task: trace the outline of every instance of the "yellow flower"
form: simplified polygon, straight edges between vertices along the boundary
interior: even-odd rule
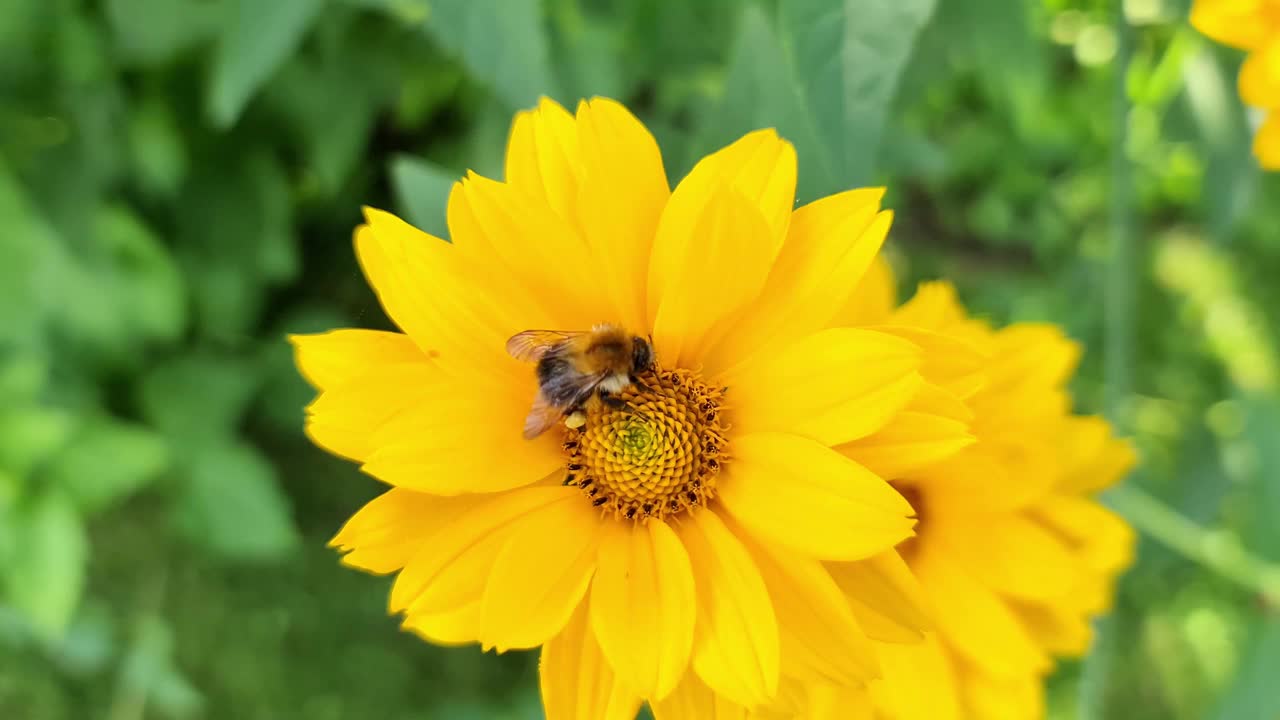
[[[307,433],[318,446],[352,460],[392,488],[359,511],[333,540],[349,565],[374,573],[397,573],[389,604],[409,629],[431,641],[504,650],[541,647],[541,687],[549,720],[629,718],[647,700],[660,720],[695,720],[780,702],[815,678],[852,686],[879,673],[871,637],[917,631],[923,621],[919,591],[893,547],[913,535],[912,507],[856,457],[894,454],[897,468],[933,463],[972,440],[938,397],[925,347],[932,337],[839,326],[862,309],[849,298],[878,252],[891,222],[878,190],[853,190],[795,209],[796,153],[772,131],[757,131],[704,159],[671,191],[656,143],[642,125],[618,103],[596,98],[570,113],[549,100],[514,119],[502,182],[471,175],[454,186],[448,205],[449,242],[434,238],[381,211],[367,210],[354,242],[363,271],[400,333],[350,329],[294,338],[298,366],[321,394],[308,408]],[[508,337],[527,329],[584,330],[604,321],[652,338],[658,367],[622,393],[625,408],[589,402],[581,429],[558,426],[531,441],[520,436],[538,387],[534,369],[503,351]]]
[[[1264,119],[1255,136],[1254,151],[1263,167],[1270,169],[1280,169],[1280,0],[1196,0],[1191,12],[1191,24],[1206,35],[1226,45],[1248,51],[1248,56],[1239,75],[1239,91],[1245,103],[1266,111]]]
[[[865,716],[896,720],[1031,719],[1043,717],[1043,680],[1055,657],[1083,655],[1090,641],[1089,618],[1108,609],[1115,577],[1131,560],[1135,535],[1126,523],[1089,496],[1119,480],[1135,461],[1133,450],[1101,418],[1074,416],[1065,386],[1076,365],[1080,349],[1052,325],[1020,324],[997,330],[967,316],[949,284],[923,284],[912,301],[879,319],[883,324],[933,332],[976,347],[988,357],[978,378],[964,372],[968,385],[952,384],[972,413],[970,429],[978,441],[927,467],[902,470],[880,469],[911,502],[919,517],[918,534],[898,547],[924,591],[934,624],[923,643],[880,643],[883,677],[866,688],[814,687],[809,698],[812,718],[847,717],[839,708],[863,704]]]

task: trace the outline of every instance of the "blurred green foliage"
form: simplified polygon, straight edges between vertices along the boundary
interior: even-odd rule
[[[1150,532],[1095,656],[1063,667],[1051,686],[1053,718],[1071,718],[1084,706],[1109,719],[1261,718],[1279,712],[1280,628],[1274,571],[1280,558],[1280,410],[1274,318],[1280,308],[1280,181],[1259,174],[1248,153],[1250,131],[1233,89],[1239,56],[1213,47],[1186,26],[1180,0],[1127,0],[1122,7],[1135,47],[1128,69],[1117,68],[1114,5],[1100,0],[805,0],[670,2],[647,0],[8,0],[0,6],[0,718],[23,720],[181,718],[538,718],[532,658],[433,648],[398,630],[385,615],[385,585],[342,569],[323,544],[352,510],[379,490],[373,481],[308,446],[300,428],[309,391],[293,370],[285,333],[388,324],[355,266],[348,240],[362,204],[391,208],[440,235],[449,185],[467,168],[496,177],[511,113],[546,94],[567,104],[598,93],[628,102],[657,134],[673,181],[700,155],[757,126],[775,126],[798,146],[802,201],[864,182],[885,183],[897,214],[893,256],[907,277],[951,276],[978,311],[1000,321],[1041,318],[1061,323],[1089,348],[1077,387],[1081,410],[1101,410],[1108,388],[1103,356],[1125,358],[1128,391],[1113,405],[1146,459],[1132,486],[1149,505],[1118,494],[1114,503]],[[1126,158],[1136,237],[1128,263],[1114,265],[1112,153]],[[1124,82],[1126,141],[1115,143],[1111,87]],[[1104,304],[1106,276],[1124,281],[1135,304]],[[1132,331],[1104,343],[1104,327],[1114,322]]]

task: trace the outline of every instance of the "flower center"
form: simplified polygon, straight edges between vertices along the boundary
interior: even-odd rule
[[[626,519],[662,518],[708,502],[715,494],[716,477],[726,457],[725,430],[719,410],[723,389],[706,386],[693,372],[655,369],[638,375],[637,381],[608,402],[595,399],[587,404],[584,423],[576,429],[566,429],[565,451],[568,474],[564,484],[580,487],[595,506]]]
[[[924,493],[916,486],[909,484],[893,484],[894,488],[905,498],[914,510],[917,519],[916,534],[898,544],[896,548],[906,561],[911,562],[917,552],[919,540],[925,530],[926,522],[926,515],[924,499]]]

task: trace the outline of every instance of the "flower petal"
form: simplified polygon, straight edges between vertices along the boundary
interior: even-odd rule
[[[1115,573],[1129,566],[1133,561],[1137,539],[1134,530],[1123,518],[1094,500],[1068,495],[1054,495],[1033,509],[1033,516],[1045,526],[1073,545],[1074,551],[1096,572]]]
[[[1268,22],[1259,21],[1265,14],[1264,4],[1268,0],[1196,0],[1191,7],[1190,22],[1199,31],[1223,44],[1243,49],[1251,49],[1259,46],[1271,38],[1275,29]]]
[[[980,346],[964,338],[920,328],[895,325],[881,325],[872,329],[894,335],[912,343],[921,349],[923,360],[920,371],[927,381],[962,399],[971,398],[986,382],[985,368],[992,355]]]
[[[501,287],[504,297],[523,306],[521,313],[508,311],[507,317],[521,318],[522,325],[503,325],[506,337],[526,329],[587,330],[595,323],[617,319],[600,316],[599,301],[605,296],[600,277],[595,274],[586,240],[573,220],[556,212],[553,207],[513,186],[470,173],[450,195],[448,212],[451,232],[462,251],[474,256],[477,266],[485,268],[494,275],[484,280],[484,287]]]
[[[595,570],[602,517],[581,498],[555,503],[522,520],[496,557],[483,598],[480,642],[487,649],[494,646],[499,652],[514,648],[531,648],[542,644],[562,629],[582,600]]]
[[[740,197],[742,206],[751,208],[753,215],[763,223],[763,238],[753,238],[751,247],[730,242],[729,247],[738,249],[742,255],[753,254],[764,265],[764,272],[759,279],[761,284],[785,238],[793,207],[796,176],[796,154],[791,144],[779,138],[774,130],[760,130],[748,134],[732,144],[701,160],[676,188],[664,210],[656,232],[649,269],[647,309],[650,327],[654,324],[669,287],[676,287],[686,258],[693,255],[689,246],[706,242],[699,220],[713,196],[728,194]],[[730,266],[722,267],[710,266],[700,280],[728,278]]]
[[[889,550],[866,560],[849,563],[827,563],[826,567],[834,580],[844,593],[857,620],[869,637],[881,641],[895,643],[915,643],[920,641],[923,631],[933,628],[932,615],[925,593],[910,570],[897,551]]]
[[[910,410],[905,410],[896,415],[881,429],[863,438],[835,448],[840,452],[882,478],[893,480],[907,477],[914,472],[942,461],[975,441],[966,423],[938,415]]]
[[[893,270],[883,253],[877,256],[846,300],[844,304],[829,321],[834,326],[849,326],[860,327],[881,324],[888,321],[897,303],[897,288]]]
[[[397,578],[390,597],[389,607],[392,612],[409,611],[410,615],[443,613],[480,600],[498,555],[521,520],[558,503],[581,502],[581,495],[576,489],[556,486],[528,488],[494,495],[467,507],[439,525],[414,555]]]
[[[940,635],[962,655],[977,666],[995,674],[1014,675],[1030,671],[1041,672],[1049,669],[1050,661],[1021,624],[1011,609],[992,591],[979,582],[938,549],[922,542],[912,566],[921,584],[929,594]]]
[[[1253,150],[1263,168],[1271,170],[1280,169],[1280,110],[1271,110],[1266,117],[1255,136]]]
[[[779,677],[779,634],[771,600],[759,571],[747,550],[712,511],[702,510],[680,525],[679,534],[688,552],[697,588],[698,611],[692,665],[699,677],[711,688],[735,702],[748,707],[764,704],[777,692]]]
[[[590,628],[586,606],[581,605],[561,632],[543,646],[539,666],[540,685],[546,720],[634,720],[641,701],[620,684],[601,651]]]
[[[825,327],[830,319],[846,301],[851,289],[856,287],[884,241],[891,221],[891,213],[879,213],[879,204],[884,192],[881,188],[848,191],[810,203],[795,212],[784,244],[761,293],[752,306],[749,323],[742,323],[712,350],[706,361],[707,368],[712,372],[735,365],[763,348],[784,344]]]
[[[923,382],[918,371],[922,357],[917,346],[887,334],[852,328],[834,328],[820,331],[770,353],[760,353],[723,378],[731,393],[734,428],[743,433],[766,431],[788,432],[807,437],[825,445],[836,445],[863,437],[881,428],[911,400]]]
[[[1044,680],[1039,673],[1023,672],[1012,675],[994,675],[972,665],[966,665],[961,670],[960,688],[966,705],[972,717],[989,718],[1040,718],[1045,716]]]
[[[927,633],[923,642],[911,644],[883,643],[879,647],[884,677],[871,685],[871,691],[879,707],[896,720],[959,720],[962,716],[956,670],[935,634]]]
[[[510,335],[534,321],[524,303],[511,303],[509,296],[497,297],[485,294],[492,285],[482,270],[467,262],[456,247],[416,229],[389,213],[365,208],[367,224],[356,229],[355,242],[360,264],[387,314],[423,351],[443,365],[482,369],[499,375],[519,372],[521,365],[505,355],[504,344]]]
[[[692,673],[687,673],[685,678],[670,695],[662,700],[650,703],[655,720],[753,720],[747,709],[714,692]]]
[[[596,272],[615,307],[613,319],[636,331],[647,327],[646,294],[650,251],[661,213],[671,194],[657,143],[647,129],[621,104],[603,97],[580,103],[577,112],[579,146],[583,165],[583,180],[579,187],[578,217],[596,261]]]
[[[402,624],[402,629],[413,633],[430,643],[446,646],[461,646],[475,643],[479,633],[481,602],[478,597],[473,597],[452,610],[428,613],[424,612],[407,616]]]
[[[653,336],[657,358],[666,366],[699,367],[707,348],[724,335],[740,313],[758,296],[768,274],[772,260],[769,247],[773,240],[759,210],[739,191],[730,187],[714,187],[699,212],[690,218],[690,230],[696,239],[682,246],[683,253],[669,258],[659,257],[656,246],[651,271],[664,261],[674,262],[673,266],[657,277],[651,272],[649,287],[650,298],[656,293],[660,301],[654,314]],[[676,202],[674,195],[668,209]]]
[[[1280,40],[1273,37],[1267,44],[1250,53],[1242,65],[1238,79],[1241,98],[1249,105],[1262,108],[1273,108],[1280,107]]]
[[[394,488],[371,500],[348,520],[329,544],[344,553],[342,560],[344,564],[378,574],[394,572],[407,564],[443,522],[487,499],[479,495],[445,498]]]
[[[758,433],[733,439],[734,462],[727,466],[718,490],[718,499],[727,511],[747,529],[766,540],[780,544],[816,558],[832,560],[853,560],[867,557],[891,547],[912,535],[912,507],[888,484],[849,459],[807,438],[777,433]]]
[[[532,378],[516,383],[486,380],[471,373],[460,379],[439,377],[419,386],[398,385],[405,394],[420,393],[427,397],[374,428],[368,444],[375,450],[365,459],[364,471],[392,485],[445,495],[506,490],[535,483],[563,466],[563,458],[553,432],[528,441],[521,436],[524,419],[537,387]]]
[[[1013,607],[1022,624],[1039,644],[1054,654],[1072,657],[1080,657],[1087,653],[1093,636],[1092,627],[1086,614],[1078,611],[1074,608],[1065,608],[1055,604],[1041,605],[1021,603],[1014,603]]]
[[[521,192],[537,199],[566,218],[573,217],[577,200],[581,162],[576,124],[572,115],[554,100],[544,97],[539,100],[537,108],[520,112],[515,116],[508,140],[505,167],[505,178],[507,183]]]
[[[440,370],[423,361],[404,364],[372,366],[343,383],[330,387],[307,407],[306,433],[317,445],[338,455],[357,461],[367,460],[380,448],[377,432],[392,418],[422,405],[428,401],[432,387],[440,382]]]
[[[665,522],[651,521],[645,524],[606,523],[599,550],[598,567],[592,583],[590,602],[591,626],[604,654],[623,683],[651,701],[663,698],[672,691],[685,673],[692,650],[697,599],[689,557],[678,537]]]
[[[966,570],[975,580],[1000,593],[1030,600],[1050,600],[1067,595],[1078,580],[1082,569],[1070,550],[1052,534],[1034,521],[1017,512],[931,517],[929,532],[935,536],[931,539],[945,546],[953,561],[963,564]]]
[[[820,562],[776,546],[752,542],[749,538],[744,538],[769,592],[778,622],[782,665],[788,675],[798,677],[806,683],[817,682],[848,686],[859,685],[880,673],[875,649],[855,619],[843,592]]]
[[[293,334],[287,336],[295,351],[295,361],[301,373],[314,388],[323,390],[340,385],[368,371],[371,367],[415,363],[428,363],[428,358],[408,336],[401,333],[359,329],[342,329],[316,334]]]

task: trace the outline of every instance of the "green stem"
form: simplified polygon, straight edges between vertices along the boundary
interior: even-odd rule
[[[1126,405],[1131,395],[1132,342],[1134,321],[1134,259],[1132,188],[1131,168],[1127,157],[1130,108],[1128,92],[1128,77],[1132,51],[1132,33],[1125,16],[1123,0],[1113,0],[1113,25],[1116,36],[1117,50],[1113,65],[1111,162],[1110,169],[1110,260],[1105,275],[1104,366],[1106,415],[1119,430],[1126,425]],[[1104,716],[1109,680],[1117,649],[1116,624],[1122,619],[1110,617],[1096,621],[1094,647],[1083,666],[1079,690],[1080,717],[1086,720],[1098,720]]]
[[[1129,484],[1112,489],[1107,494],[1108,502],[1142,533],[1248,591],[1259,595],[1270,606],[1280,606],[1280,566],[1269,562],[1247,551],[1231,533],[1224,531],[1213,531],[1203,528],[1137,487]]]

